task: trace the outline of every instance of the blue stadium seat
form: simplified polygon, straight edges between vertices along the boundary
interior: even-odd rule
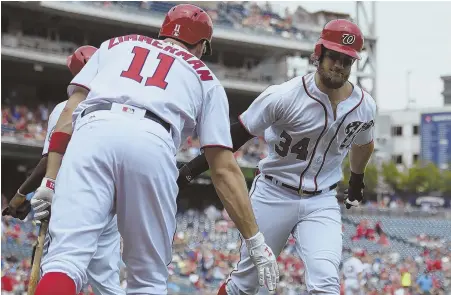
[[[152,11],[166,14],[174,5],[175,4],[171,2],[159,1],[152,1],[151,4],[150,8]]]

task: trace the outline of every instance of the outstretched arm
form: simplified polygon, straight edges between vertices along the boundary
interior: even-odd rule
[[[219,85],[212,87],[210,92],[206,95],[201,112],[198,117],[197,132],[199,135],[201,147],[204,150],[205,156],[211,171],[211,178],[217,193],[227,212],[237,227],[244,239],[251,259],[257,269],[260,286],[266,285],[270,291],[275,290],[279,275],[275,256],[270,248],[265,242],[263,234],[259,232],[255,217],[253,213],[251,202],[248,196],[247,186],[243,175],[233,155],[233,150],[243,143],[234,143],[232,139],[230,130],[229,109],[226,95],[223,87]]]
[[[177,183],[180,189],[187,186],[189,182],[201,174],[209,169],[209,166],[205,154],[201,154],[180,168]],[[240,122],[236,122],[230,126],[231,135],[233,144],[233,152],[237,151],[240,148],[249,140],[255,136],[250,134]]]
[[[237,151],[240,148],[249,140],[257,136],[263,136],[265,130],[277,121],[284,118],[284,110],[289,108],[283,104],[284,95],[278,94],[279,86],[270,86],[254,100],[247,110],[239,116],[239,122],[230,125],[230,129],[233,145],[233,152]],[[186,186],[193,179],[209,169],[209,166],[205,158],[205,155],[200,155],[187,164],[181,167],[179,171],[179,176],[177,183],[180,189]]]
[[[46,171],[47,161],[47,156],[43,156],[33,171],[20,187],[18,190],[18,192],[24,195],[26,195],[30,193],[35,191],[39,186],[41,181],[44,176]]]
[[[259,231],[253,211],[251,201],[249,197],[245,179],[233,155],[232,151],[221,147],[205,147],[205,155],[211,170],[211,178],[217,193],[225,209],[240,232],[243,237],[248,250],[249,255],[257,270],[260,286],[266,285],[270,291],[275,291],[279,277],[279,273],[276,258],[269,246],[265,242],[263,234]]]
[[[216,190],[221,201],[240,232],[246,240],[258,234],[258,229],[248,194],[247,186],[243,175],[233,156],[232,152],[226,149],[215,147],[205,149],[206,158],[211,166],[212,173],[211,177]]]

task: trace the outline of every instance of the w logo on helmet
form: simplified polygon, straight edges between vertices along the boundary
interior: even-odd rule
[[[346,45],[350,45],[354,44],[356,37],[355,35],[346,33],[342,35],[342,44]]]

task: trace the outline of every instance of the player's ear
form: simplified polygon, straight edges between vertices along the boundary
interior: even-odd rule
[[[201,41],[197,43],[194,48],[195,54],[199,59],[205,54],[206,50],[206,48],[205,41]]]
[[[208,49],[207,41],[204,40],[200,42],[202,47],[202,55],[208,54],[207,53],[207,47]]]

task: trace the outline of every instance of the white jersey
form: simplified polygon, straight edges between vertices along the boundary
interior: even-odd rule
[[[373,129],[376,110],[375,100],[367,93],[355,85],[351,96],[338,105],[335,118],[328,96],[320,91],[317,87],[314,78],[315,73],[311,73],[302,77],[298,77],[279,85],[271,86],[262,93],[240,117],[240,121],[250,134],[257,136],[263,136],[269,146],[268,156],[259,162],[259,168],[262,173],[273,177],[279,181],[304,190],[313,191],[325,189],[343,179],[341,165],[352,144],[364,145],[370,143],[373,139]]]
[[[195,130],[199,136],[201,146],[221,146],[231,149],[232,145],[230,134],[229,107],[225,91],[219,81],[205,64],[180,46],[140,35],[130,35],[113,38],[104,42],[81,71],[71,82],[68,88],[68,94],[71,95],[75,86],[80,86],[90,90],[86,100],[80,104],[74,113],[74,119],[84,108],[104,102],[110,102],[124,104],[145,109],[154,113],[171,125],[171,134],[176,150],[188,135],[192,135]]]
[[[56,105],[49,117],[48,122],[47,132],[46,136],[42,153],[42,155],[44,155],[48,154],[48,152],[51,136],[52,135],[54,131],[59,118],[67,102],[67,100]]]
[[[346,260],[343,264],[343,274],[346,279],[358,279],[359,274],[363,272],[363,264],[358,258],[354,257],[350,257],[350,258]]]

